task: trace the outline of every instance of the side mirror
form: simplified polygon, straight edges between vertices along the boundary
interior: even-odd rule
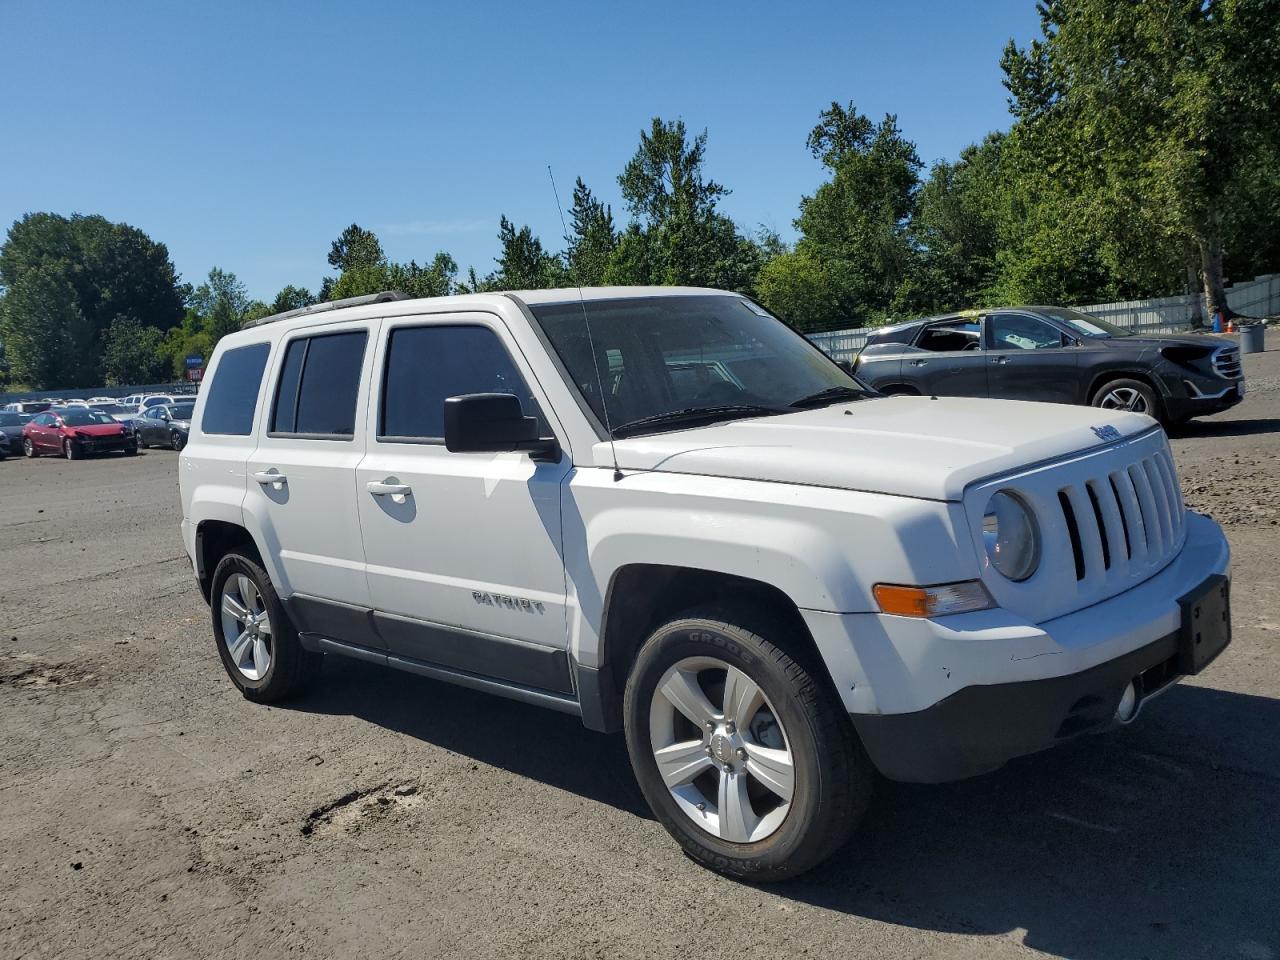
[[[527,451],[534,460],[555,460],[559,458],[559,446],[556,439],[539,439],[537,419],[524,416],[519,400],[514,395],[497,393],[463,395],[447,398],[444,404],[445,446],[451,452],[494,452]]]

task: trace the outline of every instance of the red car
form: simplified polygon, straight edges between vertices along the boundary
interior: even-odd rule
[[[28,457],[50,454],[61,455],[72,461],[94,453],[117,452],[132,455],[137,453],[137,439],[131,427],[116,420],[110,416],[88,408],[65,408],[50,410],[36,415],[23,428],[23,453]]]

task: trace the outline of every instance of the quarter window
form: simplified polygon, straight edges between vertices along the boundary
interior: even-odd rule
[[[254,412],[269,351],[268,343],[258,343],[226,351],[219,361],[209,386],[202,417],[202,429],[205,434],[248,435],[252,432]]]
[[[394,328],[389,340],[379,424],[379,439],[441,442],[444,434],[444,402],[448,397],[480,393],[507,393],[518,397],[525,415],[538,418],[540,435],[547,432],[539,406],[497,335],[487,327],[476,325],[435,325]]]
[[[341,439],[354,436],[357,397],[367,336],[365,330],[295,339],[289,343],[281,373],[272,412],[271,433]]]

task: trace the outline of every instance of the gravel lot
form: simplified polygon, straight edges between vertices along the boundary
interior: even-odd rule
[[[630,774],[622,739],[588,733],[572,718],[352,662],[329,662],[318,691],[288,708],[258,708],[235,694],[214,652],[207,615],[179,540],[175,453],[154,450],[133,460],[0,462],[0,958],[274,956],[665,957],[692,950],[700,957],[1004,957],[1036,952],[1070,958],[1205,957],[1280,958],[1280,615],[1271,604],[1280,592],[1280,333],[1272,333],[1269,353],[1245,358],[1250,394],[1233,412],[1185,428],[1173,442],[1188,502],[1225,522],[1235,554],[1235,644],[1206,673],[1155,702],[1134,727],[1013,763],[996,774],[940,788],[884,784],[859,837],[835,862],[790,885],[756,889],[718,878],[687,861],[647,812]]]

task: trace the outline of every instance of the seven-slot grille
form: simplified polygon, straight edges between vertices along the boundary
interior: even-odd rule
[[[1212,355],[1212,366],[1214,371],[1218,376],[1229,379],[1240,379],[1242,375],[1242,368],[1239,347],[1233,344],[1218,348]]]
[[[1125,467],[1058,490],[1058,500],[1068,535],[1077,581],[1100,580],[1119,573],[1158,566],[1181,547],[1184,532],[1185,516],[1177,477],[1167,451],[1161,449]]]

